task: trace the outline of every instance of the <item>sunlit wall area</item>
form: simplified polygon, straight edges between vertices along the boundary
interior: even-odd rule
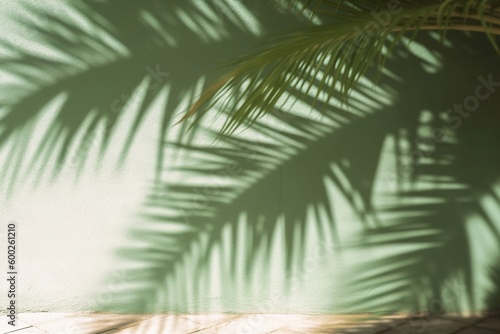
[[[188,131],[188,122],[176,124],[201,89],[220,68],[222,60],[245,54],[258,47],[264,34],[291,31],[309,24],[307,15],[292,15],[263,1],[192,1],[164,3],[152,0],[141,3],[92,2],[74,8],[51,0],[47,5],[9,6],[12,27],[31,15],[36,18],[23,26],[30,34],[4,40],[20,40],[19,49],[4,42],[1,55],[8,60],[0,64],[3,89],[1,150],[2,168],[2,222],[16,221],[19,229],[19,306],[26,311],[90,311],[209,313],[232,312],[271,313],[368,313],[467,311],[499,309],[500,199],[500,156],[498,152],[500,85],[498,58],[485,36],[451,32],[442,41],[437,33],[421,33],[409,47],[396,47],[378,81],[371,73],[354,88],[348,104],[316,94],[317,86],[306,92],[289,91],[273,112],[228,136],[217,135],[227,116],[218,104]]]

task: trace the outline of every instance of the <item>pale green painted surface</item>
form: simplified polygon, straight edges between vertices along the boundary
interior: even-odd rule
[[[214,139],[207,131],[197,131],[189,148],[166,147],[164,170],[157,190],[152,187],[159,124],[164,110],[178,113],[169,126],[167,142],[174,143],[180,127],[171,126],[188,102],[187,90],[200,87],[206,73],[222,60],[250,51],[263,33],[293,30],[301,25],[260,3],[226,1],[214,11],[200,1],[181,3],[172,13],[172,25],[164,34],[166,46],[158,57],[134,59],[133,54],[91,25],[82,25],[115,51],[102,54],[99,62],[121,57],[131,60],[131,70],[118,72],[116,78],[101,78],[116,84],[140,70],[157,66],[168,73],[166,86],[151,108],[120,173],[113,169],[133,119],[134,101],[124,113],[104,161],[97,155],[102,132],[92,140],[90,159],[75,185],[75,168],[64,168],[56,183],[43,182],[35,192],[32,187],[36,175],[16,179],[15,191],[1,211],[1,221],[19,222],[20,308],[33,311],[95,310],[107,306],[114,310],[164,310],[176,312],[373,312],[461,310],[480,310],[498,306],[498,281],[492,280],[491,268],[499,263],[500,199],[498,140],[500,89],[495,87],[468,118],[444,120],[443,112],[476,93],[480,76],[500,81],[497,59],[484,37],[450,34],[446,46],[438,46],[432,37],[419,38],[409,54],[398,53],[390,64],[393,80],[385,79],[376,84],[366,79],[354,97],[354,107],[346,111],[333,100],[325,117],[312,110],[305,100],[287,107],[288,113],[266,118],[253,129],[236,133],[240,143]],[[428,139],[436,128],[446,133],[432,151],[432,140],[411,147],[417,138]],[[396,188],[397,165],[414,167]],[[53,116],[48,109],[46,121],[34,131],[33,142],[45,132]],[[208,117],[201,127],[216,129],[221,120]],[[419,162],[407,163],[409,155],[424,157]],[[195,7],[214,21],[190,12]],[[89,98],[101,98],[110,92],[104,90]],[[36,153],[36,145],[30,144],[27,155]],[[144,85],[153,78],[144,70]],[[119,96],[108,96],[110,108]],[[7,149],[2,150],[2,161],[9,159]],[[128,36],[139,44],[144,36]],[[56,5],[58,15],[69,15]],[[142,17],[155,24],[147,12]],[[47,108],[57,111],[57,101]]]

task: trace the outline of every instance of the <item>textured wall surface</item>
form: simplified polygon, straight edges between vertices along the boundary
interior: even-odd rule
[[[25,23],[24,29],[6,21],[0,33],[40,58],[62,60],[53,72],[29,57],[22,60],[49,80],[37,87],[52,86],[46,106],[30,99],[16,111],[39,110],[34,127],[26,125],[1,146],[3,200],[0,213],[2,227],[12,220],[18,224],[18,304],[21,311],[67,311],[94,310],[200,312],[377,312],[451,310],[480,310],[498,307],[500,212],[500,157],[498,152],[500,89],[498,58],[484,36],[450,33],[445,43],[439,44],[433,34],[422,34],[408,51],[397,49],[382,80],[364,79],[353,94],[353,106],[348,108],[336,101],[312,105],[306,96],[226,139],[214,136],[224,116],[209,115],[188,135],[182,134],[182,125],[173,126],[190,101],[192,91],[198,91],[206,79],[226,59],[252,51],[265,33],[292,31],[305,23],[260,1],[188,1],[154,7],[151,0],[142,5],[100,7],[104,21],[92,21],[53,0],[37,5],[82,30],[71,31],[48,17],[33,19],[40,31]],[[62,164],[53,163],[64,140],[49,142],[46,161],[36,155],[46,134],[72,132],[70,120],[57,132],[54,120],[65,111],[68,119],[81,117],[91,125],[94,115],[114,115],[111,136],[104,155],[98,152],[110,125],[101,119],[95,129],[74,135],[85,143],[84,166],[79,173],[79,149],[75,143]],[[13,64],[0,61],[2,87],[29,87],[28,83],[8,75]],[[141,111],[144,115],[121,168],[115,168]],[[149,92],[155,92],[149,108],[137,111]],[[2,3],[6,13],[25,13],[19,7]],[[64,36],[73,43],[63,43],[49,36]],[[0,266],[6,268],[6,256],[1,255]],[[51,182],[51,170],[60,170]],[[162,173],[154,177],[158,162]],[[12,46],[2,47],[4,56]],[[12,153],[22,150],[25,158]],[[0,109],[8,116],[9,107]],[[10,16],[18,24],[22,19]]]

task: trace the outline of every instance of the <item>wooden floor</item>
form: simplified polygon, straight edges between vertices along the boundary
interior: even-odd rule
[[[265,333],[282,334],[313,333],[376,334],[380,333],[389,334],[449,334],[453,333],[462,334],[487,334],[500,333],[500,314],[495,314],[468,316],[443,315],[437,316],[406,316],[400,315],[380,317],[365,315],[354,316],[316,315],[281,315],[271,314],[249,315],[130,315],[51,313],[23,313],[18,315],[15,328],[8,324],[9,320],[6,315],[1,315],[1,325],[2,333],[28,334],[39,334],[43,333],[58,334],[116,333],[125,334],[152,334],[156,333],[177,334],[197,333],[202,334],[256,334]]]

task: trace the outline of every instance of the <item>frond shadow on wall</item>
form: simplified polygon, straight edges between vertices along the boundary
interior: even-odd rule
[[[490,272],[490,279],[492,283],[487,303],[489,310],[500,310],[500,271],[498,263],[498,257],[491,267]]]
[[[416,248],[403,254],[390,254],[373,263],[361,263],[345,291],[358,291],[374,285],[396,284],[363,298],[364,305],[382,309],[390,302],[425,304],[433,298],[439,298],[446,281],[457,273],[462,275],[469,299],[473,299],[471,252],[465,215],[471,212],[479,213],[494,232],[495,218],[483,212],[477,201],[482,192],[491,193],[490,187],[498,176],[497,154],[491,148],[496,139],[494,112],[485,118],[469,118],[453,135],[456,142],[439,143],[429,159],[418,163],[400,192],[393,194],[388,205],[380,207],[373,203],[373,190],[387,135],[410,144],[409,148],[395,147],[396,162],[417,148],[423,110],[430,111],[436,123],[430,127],[440,127],[439,113],[451,107],[450,101],[462,101],[470,86],[450,85],[463,79],[474,81],[487,62],[460,72],[455,71],[478,57],[477,52],[469,52],[466,45],[475,45],[472,38],[449,34],[455,49],[437,48],[442,56],[444,69],[431,74],[422,72],[422,60],[406,55],[392,61],[394,73],[401,74],[399,80],[386,78],[380,83],[384,90],[374,91],[371,84],[360,85],[351,101],[355,107],[324,106],[321,114],[278,110],[268,118],[257,122],[247,132],[229,137],[220,137],[216,147],[211,143],[217,132],[203,127],[196,129],[196,135],[206,139],[197,141],[163,140],[174,111],[199,81],[200,74],[217,62],[220,48],[241,49],[243,41],[253,37],[233,14],[227,41],[211,40],[198,29],[194,31],[169,15],[172,5],[150,1],[139,5],[131,2],[120,3],[120,16],[115,14],[114,2],[91,4],[99,15],[84,18],[107,33],[107,41],[96,45],[95,33],[64,22],[57,16],[43,13],[44,19],[52,19],[51,31],[35,24],[28,29],[38,32],[60,57],[57,61],[29,54],[13,45],[6,45],[11,53],[4,63],[12,75],[23,80],[8,86],[9,96],[4,98],[0,144],[5,145],[17,134],[24,139],[11,144],[12,158],[1,177],[20,174],[32,124],[46,104],[61,96],[53,124],[37,147],[31,169],[49,164],[50,156],[61,164],[67,159],[70,145],[86,145],[75,138],[80,130],[90,137],[106,119],[110,124],[101,144],[104,150],[113,130],[114,119],[122,113],[112,113],[112,103],[123,93],[133,92],[143,82],[146,95],[139,99],[141,105],[124,147],[125,152],[153,100],[168,86],[169,90],[163,121],[159,123],[160,152],[177,152],[178,164],[167,167],[160,183],[154,183],[143,214],[143,223],[130,232],[132,243],[118,252],[139,268],[124,269],[124,281],[120,290],[102,298],[106,309],[146,312],[167,307],[171,310],[200,310],[211,305],[202,303],[199,298],[207,289],[226,284],[240,293],[243,300],[265,284],[265,276],[259,284],[254,272],[269,274],[274,264],[266,258],[282,259],[285,273],[304,266],[303,254],[311,245],[308,237],[312,230],[341,248],[357,247],[364,250],[411,243]],[[335,207],[329,192],[329,183],[338,188],[365,224],[366,232],[360,244],[351,244],[337,237],[336,224]],[[157,66],[169,74],[159,87],[144,72],[147,66]],[[296,92],[289,93],[298,96],[304,110],[309,110],[313,99]],[[453,63],[451,55],[458,50],[469,57],[461,63]],[[430,183],[429,189],[411,188],[423,179]],[[186,2],[184,11],[195,15],[198,9]],[[454,87],[448,96],[441,96],[443,87]],[[210,62],[200,62],[199,55],[212,58]],[[355,294],[350,294],[349,307],[356,302]],[[248,283],[239,283],[242,277],[251,277]],[[183,69],[199,67],[190,74]],[[97,59],[102,54],[109,55],[109,59]],[[305,225],[312,220],[318,226]],[[167,31],[168,23],[176,28]],[[96,61],[100,65],[88,70]]]
[[[358,92],[358,96],[353,98],[361,107],[347,110],[337,107],[334,112],[306,116],[277,110],[272,117],[259,121],[241,135],[217,137],[217,130],[197,129],[201,133],[205,132],[209,138],[218,138],[217,145],[169,143],[170,150],[178,150],[186,157],[165,172],[165,182],[152,186],[152,192],[145,204],[142,224],[131,231],[131,238],[139,244],[119,250],[122,256],[139,265],[140,269],[125,271],[123,276],[134,285],[108,299],[111,310],[121,306],[133,306],[132,311],[153,311],[163,300],[172,312],[177,304],[180,310],[186,306],[175,303],[189,299],[190,309],[198,311],[210,306],[197,304],[196,297],[213,282],[201,283],[197,280],[214,260],[213,251],[220,248],[219,273],[232,283],[252,275],[256,267],[265,267],[264,272],[272,270],[262,257],[266,258],[275,251],[283,261],[283,268],[288,271],[303,265],[301,255],[307,246],[308,228],[305,224],[309,215],[314,215],[318,230],[329,238],[336,239],[331,199],[325,178],[341,187],[349,202],[354,206],[362,206],[358,212],[364,215],[369,207],[370,189],[377,167],[378,153],[382,146],[384,128],[370,127],[370,108],[384,103],[382,96],[371,92],[368,83],[364,87],[367,93]],[[178,265],[192,256],[190,267],[193,271],[188,279],[180,274]],[[372,140],[368,143],[355,135],[359,132],[370,133]],[[364,155],[364,164],[357,164],[360,155]],[[299,101],[304,104],[313,101],[303,98]],[[345,162],[353,162],[352,168]]]
[[[399,124],[391,135],[393,139],[390,151],[396,154],[396,166],[385,172],[384,181],[398,185],[397,191],[384,191],[374,209],[383,225],[368,229],[355,240],[348,241],[349,247],[380,253],[357,263],[346,275],[350,279],[343,285],[348,296],[338,308],[355,312],[364,309],[373,309],[389,313],[405,311],[427,313],[440,313],[448,311],[473,311],[492,308],[477,297],[484,272],[478,265],[477,248],[487,245],[474,231],[483,229],[496,245],[500,244],[500,231],[499,218],[484,206],[485,195],[492,198],[491,204],[497,211],[500,205],[497,187],[500,174],[500,156],[495,144],[499,142],[498,93],[493,91],[476,106],[470,104],[478,86],[483,85],[481,93],[488,93],[484,83],[489,77],[498,78],[498,71],[494,70],[498,56],[486,49],[481,40],[464,40],[454,35],[449,41],[454,48],[441,48],[442,69],[433,76],[414,72],[410,80],[401,82],[400,91],[407,91],[396,105],[403,113],[395,121]],[[457,104],[469,103],[463,114],[453,110]],[[495,258],[500,250],[493,247],[488,256]],[[354,297],[358,291],[366,291],[360,298]],[[425,90],[420,84],[430,85]]]
[[[472,261],[465,217],[471,210],[483,215],[492,232],[495,228],[495,217],[484,216],[477,196],[493,184],[498,170],[494,156],[488,155],[489,172],[477,177],[468,174],[462,163],[471,161],[474,145],[488,145],[494,137],[471,143],[464,138],[474,130],[474,121],[460,128],[453,140],[437,144],[429,160],[418,162],[409,177],[395,180],[404,187],[392,194],[383,207],[373,203],[377,173],[388,136],[401,137],[394,142],[408,142],[407,148],[394,148],[397,175],[408,153],[421,148],[422,126],[433,129],[443,126],[442,112],[450,107],[450,101],[462,101],[470,86],[456,88],[448,82],[459,82],[451,76],[457,64],[446,63],[453,53],[462,52],[465,65],[478,54],[460,46],[465,42],[480,49],[486,44],[452,33],[448,41],[454,48],[438,46],[434,37],[423,41],[439,52],[443,68],[434,72],[421,69],[432,66],[421,59],[421,51],[410,55],[401,50],[388,67],[401,78],[388,77],[379,83],[381,90],[374,92],[372,84],[360,85],[349,110],[331,106],[316,119],[313,114],[283,113],[279,110],[268,119],[259,121],[244,133],[227,137],[219,137],[218,145],[202,145],[168,144],[185,155],[178,166],[165,172],[168,181],[154,186],[145,208],[144,223],[131,232],[131,238],[139,244],[122,248],[119,252],[141,269],[124,270],[124,289],[106,299],[108,309],[145,312],[167,307],[169,311],[203,311],[208,305],[198,299],[214,284],[234,288],[244,309],[255,290],[255,272],[270,274],[276,255],[284,264],[285,277],[304,265],[304,252],[311,247],[309,235],[316,233],[339,248],[380,249],[408,245],[412,250],[394,254],[389,252],[371,263],[362,261],[353,266],[354,279],[345,277],[347,301],[340,298],[331,309],[336,312],[386,310],[392,305],[406,305],[409,310],[419,308],[440,295],[448,282],[458,276],[466,288],[469,306],[473,298]],[[334,183],[365,225],[364,237],[357,243],[352,240],[337,240],[335,225],[355,222],[335,222],[335,211],[328,185]],[[462,73],[463,77],[476,79],[483,69],[479,67]],[[299,103],[312,104],[313,98],[304,97],[300,92],[290,92],[301,98]],[[367,295],[354,292],[369,291],[375,285],[383,288]],[[415,88],[416,83],[429,82],[429,89]],[[197,129],[214,139],[216,131]],[[394,103],[382,93],[396,92]],[[446,95],[432,87],[441,83]],[[423,115],[428,113],[434,123],[429,124]],[[178,173],[182,180],[167,177]],[[495,99],[486,101],[491,108]],[[421,190],[422,180],[427,188]],[[481,110],[489,110],[486,104]]]
[[[16,35],[14,39],[5,34],[0,42],[2,71],[6,80],[2,82],[0,133],[0,147],[9,152],[9,159],[2,169],[2,179],[8,180],[11,191],[18,177],[31,175],[40,180],[44,174],[53,178],[68,166],[80,173],[91,149],[97,145],[100,156],[104,155],[112,137],[123,120],[133,115],[125,138],[119,138],[124,147],[118,161],[123,162],[141,125],[148,115],[159,110],[151,107],[154,101],[165,97],[156,131],[159,139],[165,136],[172,118],[193,96],[194,92],[205,85],[206,75],[221,66],[220,50],[224,50],[228,58],[243,52],[258,42],[263,31],[269,32],[275,29],[268,23],[280,18],[291,27],[298,26],[297,20],[272,11],[264,2],[194,1],[170,2],[150,0],[139,3],[132,1],[95,1],[67,4],[56,2],[39,5],[22,2],[11,20],[16,28],[25,33],[25,37]],[[158,166],[162,166],[163,140],[158,141]],[[258,20],[254,15],[255,11],[261,13]],[[42,134],[39,139],[34,133]]]

